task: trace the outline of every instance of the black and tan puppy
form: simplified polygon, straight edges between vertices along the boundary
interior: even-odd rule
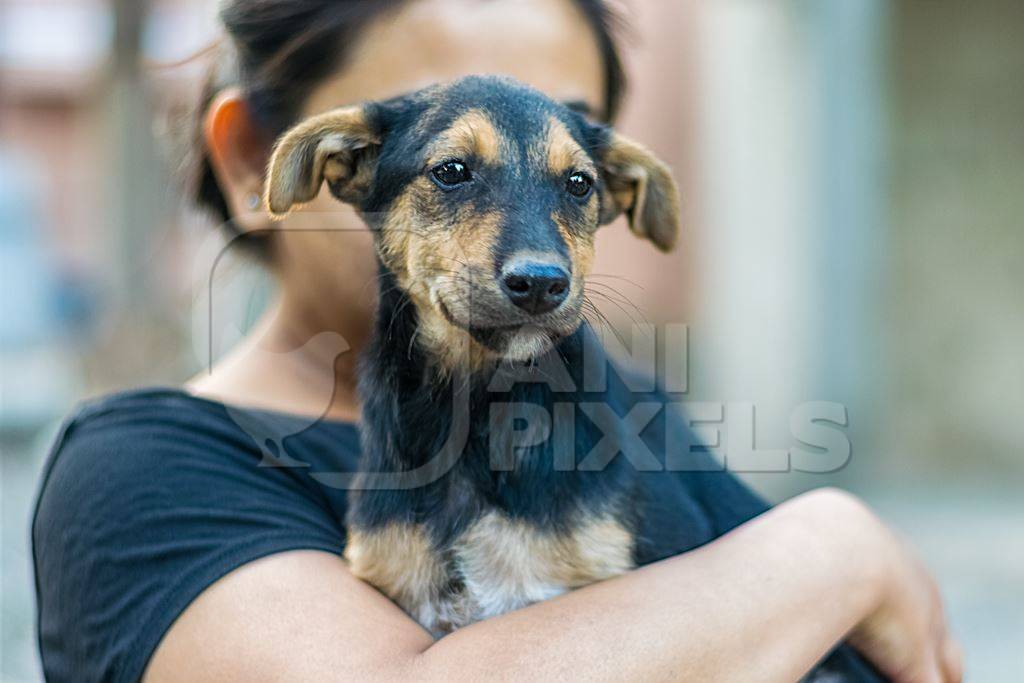
[[[490,405],[523,402],[553,408],[554,391],[533,386],[494,391],[494,374],[517,362],[536,360],[557,347],[570,368],[579,352],[584,293],[598,227],[627,212],[632,230],[665,251],[676,242],[679,219],[677,190],[667,168],[644,148],[521,85],[507,80],[473,77],[389,101],[341,109],[309,119],[288,132],[277,145],[269,168],[267,206],[278,217],[316,196],[325,181],[336,197],[357,207],[374,233],[382,268],[379,329],[363,369],[365,471],[408,472],[442,456],[457,421],[451,398],[458,385],[467,391],[469,415],[460,457],[432,482],[356,492],[351,498],[346,556],[354,573],[382,590],[432,632],[441,633],[626,571],[634,566],[633,480],[628,465],[614,464],[600,472],[553,469],[551,443],[517,450],[506,435],[514,415],[499,420]],[[600,442],[601,433],[581,436],[583,444]],[[503,446],[507,466],[493,472]]]
[[[579,384],[593,339],[583,321],[585,280],[591,267],[596,230],[625,212],[632,232],[664,251],[673,247],[679,230],[678,192],[667,168],[645,148],[518,83],[496,78],[473,77],[387,101],[336,110],[304,121],[280,138],[270,162],[266,204],[277,217],[314,198],[325,182],[335,197],[356,207],[374,234],[382,272],[377,330],[362,369],[364,455],[360,475],[350,497],[346,557],[354,574],[379,588],[435,635],[625,572],[640,563],[682,551],[688,543],[641,533],[643,510],[657,509],[633,458],[614,457],[622,444],[615,438],[616,420],[583,419],[578,406],[586,400]],[[523,438],[522,420],[537,415],[521,406],[537,407],[548,418],[568,415],[568,430],[547,428],[543,438]],[[630,406],[613,404],[605,415],[624,416]],[[518,372],[524,368],[543,369],[531,379]]]
[[[385,593],[436,634],[627,571],[634,566],[633,488],[627,467],[612,466],[601,472],[553,471],[549,444],[509,456],[511,467],[493,472],[502,424],[488,408],[491,403],[547,402],[534,388],[493,391],[494,374],[514,362],[538,359],[558,346],[571,367],[583,318],[584,292],[598,227],[627,211],[633,231],[667,251],[677,241],[679,210],[676,186],[667,168],[642,147],[519,84],[494,78],[470,78],[388,101],[334,111],[303,122],[278,141],[270,164],[266,200],[270,212],[279,216],[314,198],[325,181],[336,198],[356,206],[375,233],[382,269],[379,329],[362,374],[365,403],[365,471],[411,471],[440,454],[453,429],[452,395],[458,384],[471,395],[468,437],[457,462],[435,480],[403,490],[363,490],[351,498],[346,554],[353,572]]]

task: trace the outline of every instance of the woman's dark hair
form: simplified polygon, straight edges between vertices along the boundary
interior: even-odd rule
[[[316,86],[345,63],[347,46],[352,46],[371,21],[399,7],[409,0],[224,0],[219,15],[229,41],[222,59],[230,62],[219,64],[205,85],[198,111],[194,148],[197,158],[194,189],[196,202],[232,228],[230,211],[209,162],[201,132],[206,110],[218,92],[231,84],[241,87],[253,117],[267,132],[276,137],[294,122],[303,104]],[[615,38],[616,18],[605,0],[575,0],[597,38],[604,65],[605,97],[603,119],[613,120],[618,112],[625,89],[626,79]],[[266,245],[252,244],[259,251],[265,251]]]

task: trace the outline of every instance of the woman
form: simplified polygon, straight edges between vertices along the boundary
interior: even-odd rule
[[[437,642],[379,593],[352,577],[339,557],[344,541],[344,493],[319,484],[313,473],[353,466],[358,455],[355,359],[371,330],[376,270],[370,237],[353,214],[326,196],[274,226],[259,207],[266,157],[274,137],[299,118],[361,100],[382,98],[475,72],[510,74],[561,101],[580,103],[596,118],[613,119],[623,90],[623,78],[603,0],[232,0],[221,10],[236,64],[212,83],[200,117],[198,199],[244,238],[278,279],[280,296],[257,330],[224,361],[180,391],[135,391],[89,405],[66,425],[48,464],[33,529],[44,671],[52,680],[369,680],[509,677],[635,680],[671,679],[792,681],[800,677],[847,635],[879,669],[897,681],[958,681],[960,666],[932,579],[863,504],[835,490],[814,491],[769,511],[726,473],[665,479],[666,501],[700,511],[687,554],[650,564],[629,574],[468,628]],[[325,419],[282,444],[256,444],[236,416],[274,421]],[[354,352],[309,342],[325,331],[338,334]],[[335,378],[327,412],[317,379]]]

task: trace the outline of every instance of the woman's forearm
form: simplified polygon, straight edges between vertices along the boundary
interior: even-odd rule
[[[824,489],[795,498],[699,549],[457,631],[437,642],[385,597],[353,576],[337,556],[317,551],[299,551],[271,556],[239,568],[212,585],[178,618],[151,659],[146,676],[148,682],[245,680],[250,681],[361,680],[371,681],[508,679],[763,681],[795,681],[849,632],[868,657],[896,682],[960,681],[959,650],[948,634],[934,582],[877,518],[851,495]]]
[[[795,681],[873,610],[881,594],[885,544],[879,541],[878,524],[862,504],[841,492],[825,490],[804,495],[780,506],[701,549],[459,631],[439,641],[390,672],[418,680],[488,677],[629,680],[722,680]]]

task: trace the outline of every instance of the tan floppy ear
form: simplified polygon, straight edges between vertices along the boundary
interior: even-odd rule
[[[322,184],[326,181],[335,197],[347,203],[358,203],[366,194],[372,181],[380,138],[371,125],[364,107],[354,106],[335,110],[307,119],[286,132],[275,145],[268,167],[264,203],[273,218],[283,218],[297,205],[310,201],[318,195]]]
[[[677,186],[667,166],[643,146],[612,131],[600,164],[605,187],[601,199],[602,204],[600,221],[602,225],[609,223],[625,211],[632,232],[638,236],[648,239],[663,251],[670,251],[678,239],[680,228],[680,203]]]

